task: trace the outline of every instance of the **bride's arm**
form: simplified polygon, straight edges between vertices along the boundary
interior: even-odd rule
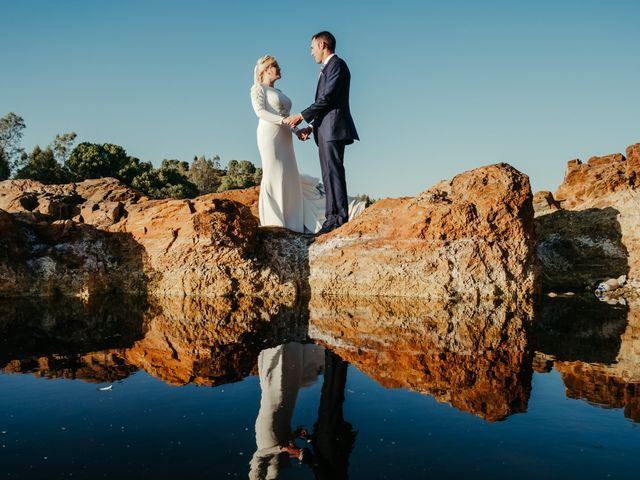
[[[264,90],[261,86],[255,85],[251,88],[251,98],[254,111],[259,118],[268,122],[278,125],[282,125],[284,117],[278,115],[271,112],[266,109],[266,95]]]

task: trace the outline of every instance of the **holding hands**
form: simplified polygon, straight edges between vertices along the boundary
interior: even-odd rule
[[[288,125],[292,127],[294,127],[301,123],[303,119],[302,115],[299,112],[298,114],[292,115],[288,117],[284,118],[283,123]]]
[[[303,129],[295,129],[297,130],[296,134],[299,140],[304,141],[308,140],[310,136],[312,131],[311,127],[307,127]]]
[[[300,113],[286,117],[282,121],[282,123],[289,126],[292,130],[295,135],[302,141],[306,141],[309,137],[312,131],[312,127],[307,127],[303,129],[297,129],[296,126],[301,123],[303,119],[304,119]]]

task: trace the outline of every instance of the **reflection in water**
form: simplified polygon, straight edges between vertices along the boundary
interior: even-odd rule
[[[288,340],[306,340],[306,319],[301,305],[290,306],[274,303],[266,303],[257,299],[245,298],[235,301],[228,299],[162,298],[162,304],[155,303],[145,316],[145,337],[119,353],[127,362],[170,384],[181,385],[192,383],[211,386],[237,381],[255,372],[259,352],[266,347],[277,345]]]
[[[170,384],[179,385],[189,384],[214,385],[237,381],[255,372],[258,354],[265,346],[276,345],[290,339],[305,340],[307,325],[302,305],[291,306],[245,298],[238,301],[225,299],[168,298],[146,302],[136,297],[118,297],[85,304],[74,298],[42,306],[26,302],[17,305],[4,303],[1,307],[0,330],[2,341],[0,353],[0,368],[13,373],[32,373],[49,378],[64,377],[96,382],[110,382],[121,379],[140,369]]]
[[[543,304],[532,339],[536,349],[536,365],[540,371],[547,371],[553,366],[561,375],[566,388],[566,397],[585,400],[592,404],[608,408],[624,408],[624,416],[640,423],[640,302],[633,302],[627,307],[606,305],[595,301],[591,298],[558,298]]]
[[[314,344],[302,344],[298,342],[291,342],[264,350],[259,355],[258,364],[261,392],[260,410],[255,424],[257,449],[251,461],[250,479],[275,479],[282,468],[289,465],[289,456],[284,449],[296,439],[291,426],[291,422],[299,390],[303,387],[313,384],[324,369],[324,348]]]
[[[307,453],[304,459],[305,463],[310,464],[315,474],[316,478],[325,480],[340,480],[348,478],[349,457],[354,445],[356,434],[351,424],[345,421],[343,413],[344,394],[347,378],[348,363],[331,351],[327,349],[325,353],[325,374],[322,389],[317,421],[314,425],[314,429],[311,435],[311,449],[304,449]]]
[[[541,373],[555,368],[563,377],[567,396],[610,408],[623,408],[626,417],[640,422],[640,303],[614,307],[586,298],[566,298],[544,299],[534,317],[532,304],[496,304],[492,302],[443,304],[395,299],[314,298],[293,306],[255,299],[179,299],[145,300],[138,297],[121,297],[111,300],[99,297],[88,305],[77,299],[62,299],[46,303],[12,302],[0,303],[0,369],[13,373],[30,373],[51,378],[75,378],[95,382],[110,382],[125,378],[140,368],[171,385],[195,384],[211,386],[234,382],[259,372],[269,351],[279,352],[272,360],[283,356],[286,342],[316,342],[329,348],[336,356],[332,364],[347,360],[386,388],[403,388],[431,395],[440,401],[493,422],[527,410],[533,369]],[[317,465],[322,455],[316,451],[322,442],[317,442],[310,456]]]
[[[117,302],[98,297],[88,304],[76,298],[64,298],[34,302],[19,300],[0,303],[0,368],[13,373],[33,373],[45,377],[54,378],[58,377],[83,379],[98,382],[106,382],[125,378],[136,370],[136,366],[129,365],[116,354],[104,349],[122,348],[131,345],[134,341],[143,337],[143,315],[147,307],[146,299],[138,297],[120,297]]]
[[[343,358],[387,388],[405,388],[432,395],[436,399],[491,421],[500,420],[514,413],[526,411],[530,390],[532,369],[527,347],[525,327],[531,320],[531,304],[515,305],[487,303],[473,304],[440,304],[401,299],[351,299],[346,301],[336,297],[311,299],[309,336],[328,346]]]

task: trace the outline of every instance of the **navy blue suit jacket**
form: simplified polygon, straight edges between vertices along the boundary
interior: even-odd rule
[[[314,139],[318,144],[318,135],[320,134],[324,141],[343,141],[348,145],[359,139],[351,114],[349,104],[350,72],[344,60],[334,55],[322,70],[318,83],[315,98],[315,102],[301,113],[306,122],[313,124]]]

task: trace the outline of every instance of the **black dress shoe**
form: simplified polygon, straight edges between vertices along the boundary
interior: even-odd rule
[[[336,228],[337,227],[331,226],[323,226],[317,233],[316,231],[316,235],[322,235],[330,232]]]

